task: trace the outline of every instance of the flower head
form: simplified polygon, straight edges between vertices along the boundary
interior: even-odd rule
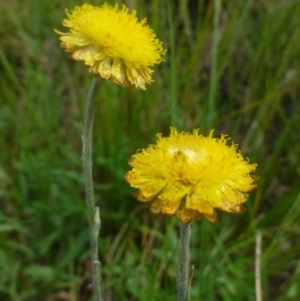
[[[207,138],[198,134],[198,130],[193,130],[193,134],[185,133],[179,133],[172,127],[170,137],[163,137],[158,133],[158,141],[154,144],[132,156],[129,162],[133,169],[126,174],[126,179],[132,187],[138,188],[137,199],[143,202],[154,200],[151,207],[151,213],[160,213],[177,216],[182,222],[187,223],[195,219],[200,219],[204,217],[211,222],[217,222],[216,209],[220,209],[229,212],[242,212],[246,210],[242,205],[247,199],[246,192],[256,187],[253,183],[256,177],[249,174],[256,169],[256,164],[250,164],[242,157],[235,144],[227,145],[228,137],[223,135],[219,138],[213,138],[213,130]]]
[[[153,71],[149,68],[163,61],[162,55],[166,52],[163,48],[161,43],[146,23],[146,18],[139,22],[136,16],[136,10],[129,14],[125,4],[120,11],[117,4],[113,7],[105,4],[100,7],[95,7],[89,4],[84,4],[81,6],[76,6],[74,10],[70,12],[66,10],[67,18],[63,20],[63,25],[71,29],[66,33],[55,30],[56,33],[60,34],[61,45],[66,51],[71,53],[73,60],[82,60],[85,64],[89,66],[89,70],[96,76],[111,80],[118,84],[129,87],[134,86],[142,89],[146,89],[146,84],[150,84],[153,81],[151,76]]]

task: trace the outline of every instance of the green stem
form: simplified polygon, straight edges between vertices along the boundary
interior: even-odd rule
[[[85,115],[83,129],[83,134],[82,138],[83,142],[82,159],[84,174],[85,181],[86,201],[90,231],[91,259],[92,271],[93,287],[93,291],[94,301],[102,301],[101,276],[101,264],[99,260],[98,253],[98,238],[99,232],[101,225],[100,216],[100,212],[99,207],[95,207],[94,202],[93,177],[92,174],[92,133],[94,116],[95,106],[94,94],[95,94],[97,84],[97,80],[94,78],[91,86],[89,92],[85,109]]]
[[[176,25],[174,24],[173,15],[173,6],[172,1],[167,1],[167,12],[169,28],[169,34],[170,40],[169,38],[170,48],[170,73],[169,71],[170,77],[170,108],[171,126],[175,126],[175,127],[179,126],[178,123],[179,118],[177,107],[177,70],[176,53],[176,48],[175,39],[176,35],[175,30]]]
[[[189,278],[188,274],[189,252],[189,246],[191,231],[191,223],[186,223],[188,224],[181,223],[180,226],[180,231],[179,250],[179,254],[177,270],[177,301],[185,301],[189,299]]]
[[[218,50],[220,30],[219,30],[221,11],[221,0],[215,0],[214,3],[214,22],[212,40],[212,53],[210,73],[209,95],[208,100],[208,125],[210,129],[213,127],[213,123],[216,117],[215,103],[216,99],[217,91],[218,78],[217,69],[217,50]]]

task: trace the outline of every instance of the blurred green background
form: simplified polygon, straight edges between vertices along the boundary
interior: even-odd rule
[[[136,150],[154,142],[156,133],[167,135],[171,124],[186,132],[198,127],[205,136],[213,127],[217,138],[222,133],[230,136],[251,163],[258,163],[258,188],[250,193],[246,214],[219,213],[220,224],[212,225],[205,221],[193,223],[191,247],[191,264],[194,268],[190,300],[235,301],[255,300],[255,246],[258,229],[262,234],[261,258],[262,295],[264,300],[281,301],[300,300],[300,86],[300,2],[296,0],[179,1],[157,0],[106,1],[110,4],[123,3],[136,10],[139,19],[147,18],[149,24],[167,49],[166,61],[155,68],[154,82],[146,91],[124,88],[104,80],[100,81],[94,130],[93,158],[96,201],[101,207],[102,226],[99,242],[105,290],[105,301],[129,300],[133,301],[164,300],[176,300],[176,267],[179,221],[149,214],[149,204],[140,204],[132,196],[133,191],[125,181],[124,176],[129,167],[128,160]],[[81,162],[81,138],[84,105],[92,76],[81,62],[72,61],[59,45],[59,40],[52,28],[65,31],[61,23],[65,16],[65,8],[71,9],[83,1],[67,0],[40,1],[36,0],[7,0],[0,3],[0,206],[0,301],[26,301],[91,300],[88,226],[84,198],[84,187]],[[98,6],[105,2],[100,1],[86,1]]]

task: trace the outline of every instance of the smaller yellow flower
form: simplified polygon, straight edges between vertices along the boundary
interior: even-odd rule
[[[154,200],[151,207],[151,213],[160,213],[177,216],[184,224],[196,219],[200,219],[204,217],[211,222],[218,222],[215,209],[219,209],[229,212],[245,212],[243,204],[247,198],[246,192],[256,187],[252,182],[258,178],[249,174],[256,169],[257,164],[250,164],[242,157],[235,144],[227,145],[228,138],[224,134],[219,138],[213,138],[213,130],[207,138],[198,134],[198,130],[193,130],[193,134],[185,133],[179,133],[172,127],[170,137],[162,137],[161,133],[157,135],[158,139],[156,145],[152,145],[132,156],[129,162],[132,168],[125,177],[132,187],[138,188],[137,199],[143,202]]]
[[[100,7],[95,7],[89,4],[84,4],[81,6],[76,6],[74,10],[70,12],[66,11],[68,18],[63,20],[63,25],[70,28],[70,32],[65,33],[55,30],[56,33],[60,34],[61,46],[68,52],[70,52],[74,60],[82,60],[85,64],[89,66],[89,70],[96,76],[111,80],[120,85],[129,87],[134,86],[142,89],[146,89],[146,84],[153,82],[151,75],[154,71],[149,68],[163,61],[162,55],[166,52],[163,48],[161,43],[146,23],[146,18],[139,23],[134,10],[130,15],[125,5],[119,11],[118,4],[113,7],[105,4]]]

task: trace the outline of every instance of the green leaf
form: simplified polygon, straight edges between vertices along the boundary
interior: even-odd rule
[[[258,226],[259,228],[279,226],[287,215],[288,215],[294,204],[296,202],[300,204],[300,185],[298,182],[291,191],[287,194],[282,197],[267,213],[263,219],[259,221]]]

